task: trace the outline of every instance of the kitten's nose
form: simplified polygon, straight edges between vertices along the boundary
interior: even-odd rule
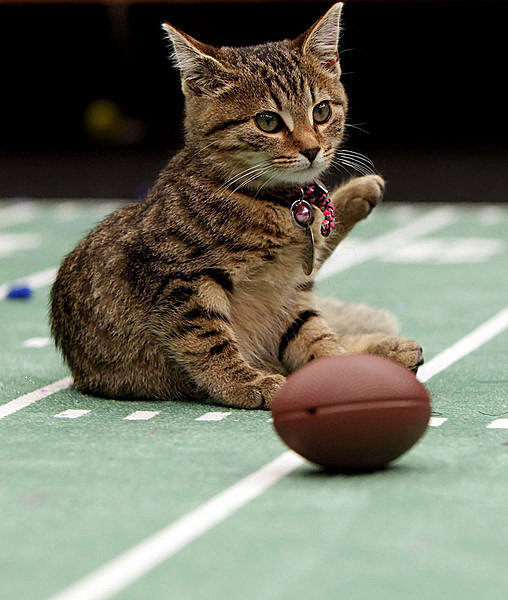
[[[312,163],[320,150],[320,147],[312,147],[314,148],[309,148],[304,150],[300,150],[300,153],[304,155],[309,161],[312,165]]]

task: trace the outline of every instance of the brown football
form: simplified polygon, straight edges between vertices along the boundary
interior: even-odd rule
[[[431,412],[430,399],[427,391],[411,371],[393,361],[372,355],[348,354],[342,356],[326,357],[314,360],[289,376],[286,383],[275,396],[272,406],[273,423],[282,440],[292,449],[309,460],[325,467],[345,471],[372,470],[380,468],[401,455],[414,445],[426,430]]]

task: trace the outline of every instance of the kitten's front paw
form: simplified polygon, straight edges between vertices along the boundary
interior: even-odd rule
[[[424,363],[422,347],[416,341],[396,336],[387,336],[371,346],[368,353],[379,355],[398,362],[415,373],[418,371],[418,367]]]
[[[344,226],[349,227],[368,216],[373,209],[380,203],[384,195],[385,185],[383,178],[378,175],[373,174],[356,178],[341,187],[332,194],[332,198],[337,216],[339,220]]]
[[[270,375],[254,382],[246,385],[237,395],[235,399],[234,406],[241,408],[270,410],[273,398],[277,392],[286,382],[286,378],[281,375]]]

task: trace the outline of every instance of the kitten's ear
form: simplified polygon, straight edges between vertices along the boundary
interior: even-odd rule
[[[207,95],[211,96],[221,94],[232,86],[232,74],[221,63],[216,57],[218,51],[214,47],[201,43],[190,36],[178,30],[167,23],[163,23],[162,27],[173,46],[173,59],[181,74],[183,91],[185,95],[190,91],[197,95]]]
[[[332,6],[325,15],[320,18],[313,26],[298,38],[294,41],[300,48],[303,53],[311,56],[320,63],[324,70],[333,74],[337,74],[340,72],[338,51],[338,45],[340,26],[340,19],[343,3],[341,2]]]

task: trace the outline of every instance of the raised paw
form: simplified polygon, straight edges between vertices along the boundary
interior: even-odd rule
[[[368,216],[375,206],[380,203],[384,195],[385,185],[383,178],[378,175],[372,174],[352,179],[346,184],[337,189],[332,195],[332,199],[338,219],[346,228],[351,228],[354,224]]]
[[[393,336],[386,336],[375,343],[368,349],[369,353],[379,355],[398,362],[412,371],[416,373],[418,369],[424,362],[422,348],[416,341],[407,339],[403,337]]]

